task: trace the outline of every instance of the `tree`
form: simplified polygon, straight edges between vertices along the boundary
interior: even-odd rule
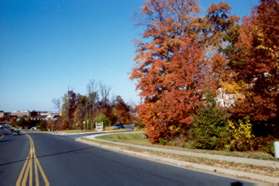
[[[225,86],[228,85],[229,86],[237,84],[234,79],[235,73],[229,67],[230,59],[229,54],[234,53],[234,46],[236,41],[237,41],[239,25],[238,23],[239,17],[231,15],[230,11],[231,11],[229,4],[222,2],[217,4],[213,4],[208,8],[207,13],[205,17],[199,18],[199,24],[198,28],[200,35],[198,39],[204,49],[206,54],[205,57],[206,58],[202,71],[206,77],[205,81],[206,89],[214,95],[219,88],[226,90]]]
[[[111,90],[109,87],[101,83],[99,83],[99,88],[98,92],[99,90],[100,102],[102,102],[104,104],[108,104],[109,100],[109,98]]]
[[[62,128],[67,128],[71,129],[73,128],[74,118],[74,113],[76,108],[77,102],[77,97],[76,93],[72,90],[70,90],[64,95],[63,100],[62,111],[63,123],[64,127]]]
[[[132,118],[131,119],[130,108],[124,101],[121,97],[122,96],[117,96],[115,100],[114,99],[113,108],[113,113],[116,118],[117,121],[116,122],[124,124],[126,124],[130,123]]]
[[[197,113],[194,117],[193,124],[191,128],[191,137],[193,141],[193,147],[203,149],[230,149],[230,142],[231,138],[228,124],[227,123],[229,116],[226,112],[217,106],[213,96],[211,95],[207,95],[207,100],[206,104],[200,107]]]
[[[74,119],[75,127],[78,128],[84,128],[83,123],[86,119],[87,109],[88,101],[88,97],[80,95],[78,95],[77,98],[77,104],[74,114]]]
[[[237,117],[248,115],[253,123],[270,124],[278,123],[279,103],[279,59],[279,0],[261,0],[259,5],[254,10],[252,16],[245,18],[239,32],[239,37],[236,45],[238,52],[232,56],[237,63],[231,66],[234,71],[237,72],[237,79],[243,81],[247,85],[243,91],[245,92],[245,100],[239,103],[232,111]]]
[[[52,98],[52,102],[54,105],[55,108],[59,113],[61,109],[61,100],[58,98],[54,98],[53,100]]]
[[[147,134],[151,142],[159,142],[160,139],[169,139],[188,130],[189,126],[192,122],[192,115],[200,100],[201,94],[199,81],[201,77],[199,73],[200,64],[203,59],[203,51],[199,44],[195,39],[199,35],[195,31],[197,28],[194,22],[195,19],[194,14],[198,12],[198,6],[194,0],[179,0],[175,1],[169,0],[147,0],[143,7],[143,14],[146,22],[145,24],[146,28],[143,36],[143,40],[138,44],[136,58],[137,66],[132,70],[131,78],[139,80],[137,87],[140,91],[140,95],[143,99],[143,103],[139,105],[138,110],[141,118],[145,124]]]
[[[99,83],[98,88],[99,102],[98,100],[97,106],[98,112],[102,113],[106,115],[106,117],[108,117],[110,121],[113,121],[114,119],[111,101],[110,100],[110,95],[111,89],[107,86],[101,83]]]
[[[92,80],[88,83],[87,87],[88,95],[87,94],[88,100],[86,107],[85,105],[86,109],[86,118],[87,122],[91,125],[93,125],[93,120],[97,113],[97,104],[99,100],[98,88],[94,80]]]

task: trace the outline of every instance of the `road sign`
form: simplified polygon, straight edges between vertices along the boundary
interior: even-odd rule
[[[101,132],[105,129],[104,128],[103,122],[99,122],[101,123],[96,123],[96,130],[97,132]]]

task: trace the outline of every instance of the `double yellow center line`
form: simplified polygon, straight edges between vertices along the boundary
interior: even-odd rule
[[[33,186],[34,181],[35,182],[35,186],[39,186],[41,182],[40,183],[41,178],[40,180],[41,177],[44,184],[42,185],[47,186],[49,186],[49,182],[47,177],[36,155],[36,153],[34,143],[30,135],[26,134],[28,138],[30,146],[30,148],[29,153],[25,162],[21,170],[16,182],[16,186],[28,186]],[[33,175],[34,172],[34,177]]]

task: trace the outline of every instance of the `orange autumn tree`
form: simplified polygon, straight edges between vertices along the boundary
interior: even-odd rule
[[[259,5],[254,10],[252,16],[245,18],[239,32],[239,37],[236,46],[237,52],[230,57],[237,63],[231,65],[232,69],[238,74],[237,78],[247,84],[245,91],[245,100],[237,105],[232,112],[238,117],[248,115],[254,123],[258,123],[262,126],[267,124],[271,124],[266,128],[273,128],[272,130],[264,130],[260,129],[260,133],[266,132],[266,133],[271,134],[270,132],[274,131],[274,124],[278,127],[279,111],[279,0],[261,0]]]
[[[206,52],[206,58],[207,63],[205,64],[207,67],[206,73],[207,89],[211,90],[211,94],[215,95],[216,89],[221,88],[226,91],[226,85],[230,86],[235,84],[234,79],[235,74],[229,67],[229,58],[227,54],[232,52],[236,38],[238,37],[238,32],[239,24],[238,26],[239,17],[231,15],[231,8],[229,4],[222,2],[215,4],[213,4],[208,8],[206,16],[199,19],[199,31],[200,35],[199,39],[203,47]]]
[[[122,98],[121,96],[117,96],[114,101],[113,104],[113,114],[115,118],[117,123],[125,124],[129,124],[130,123],[132,119],[130,111],[131,110],[129,106],[125,102]]]
[[[150,141],[154,143],[170,139],[178,135],[184,135],[192,122],[192,115],[200,102],[201,94],[200,82],[201,76],[200,72],[201,64],[204,59],[203,51],[197,39],[198,35],[195,15],[198,11],[198,7],[196,1],[192,0],[147,0],[144,5],[142,12],[144,19],[145,30],[143,34],[143,39],[137,44],[137,54],[135,59],[137,63],[131,74],[131,78],[138,81],[137,87],[143,102],[138,107],[138,113],[145,125],[146,133]]]

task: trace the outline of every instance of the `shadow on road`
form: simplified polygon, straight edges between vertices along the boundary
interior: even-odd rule
[[[56,156],[67,154],[78,152],[84,151],[87,150],[95,148],[93,147],[83,147],[85,148],[80,148],[71,150],[63,151],[55,153],[48,154],[37,156],[38,158],[42,158]]]
[[[76,149],[65,151],[55,153],[49,154],[38,156],[36,157],[40,158],[43,158],[57,156],[67,154],[78,152],[88,150],[93,148],[91,147],[87,147],[83,148]],[[5,163],[0,163],[0,167],[3,166],[4,166],[17,163],[23,162],[29,158],[25,157],[27,158],[13,161],[3,162]]]

